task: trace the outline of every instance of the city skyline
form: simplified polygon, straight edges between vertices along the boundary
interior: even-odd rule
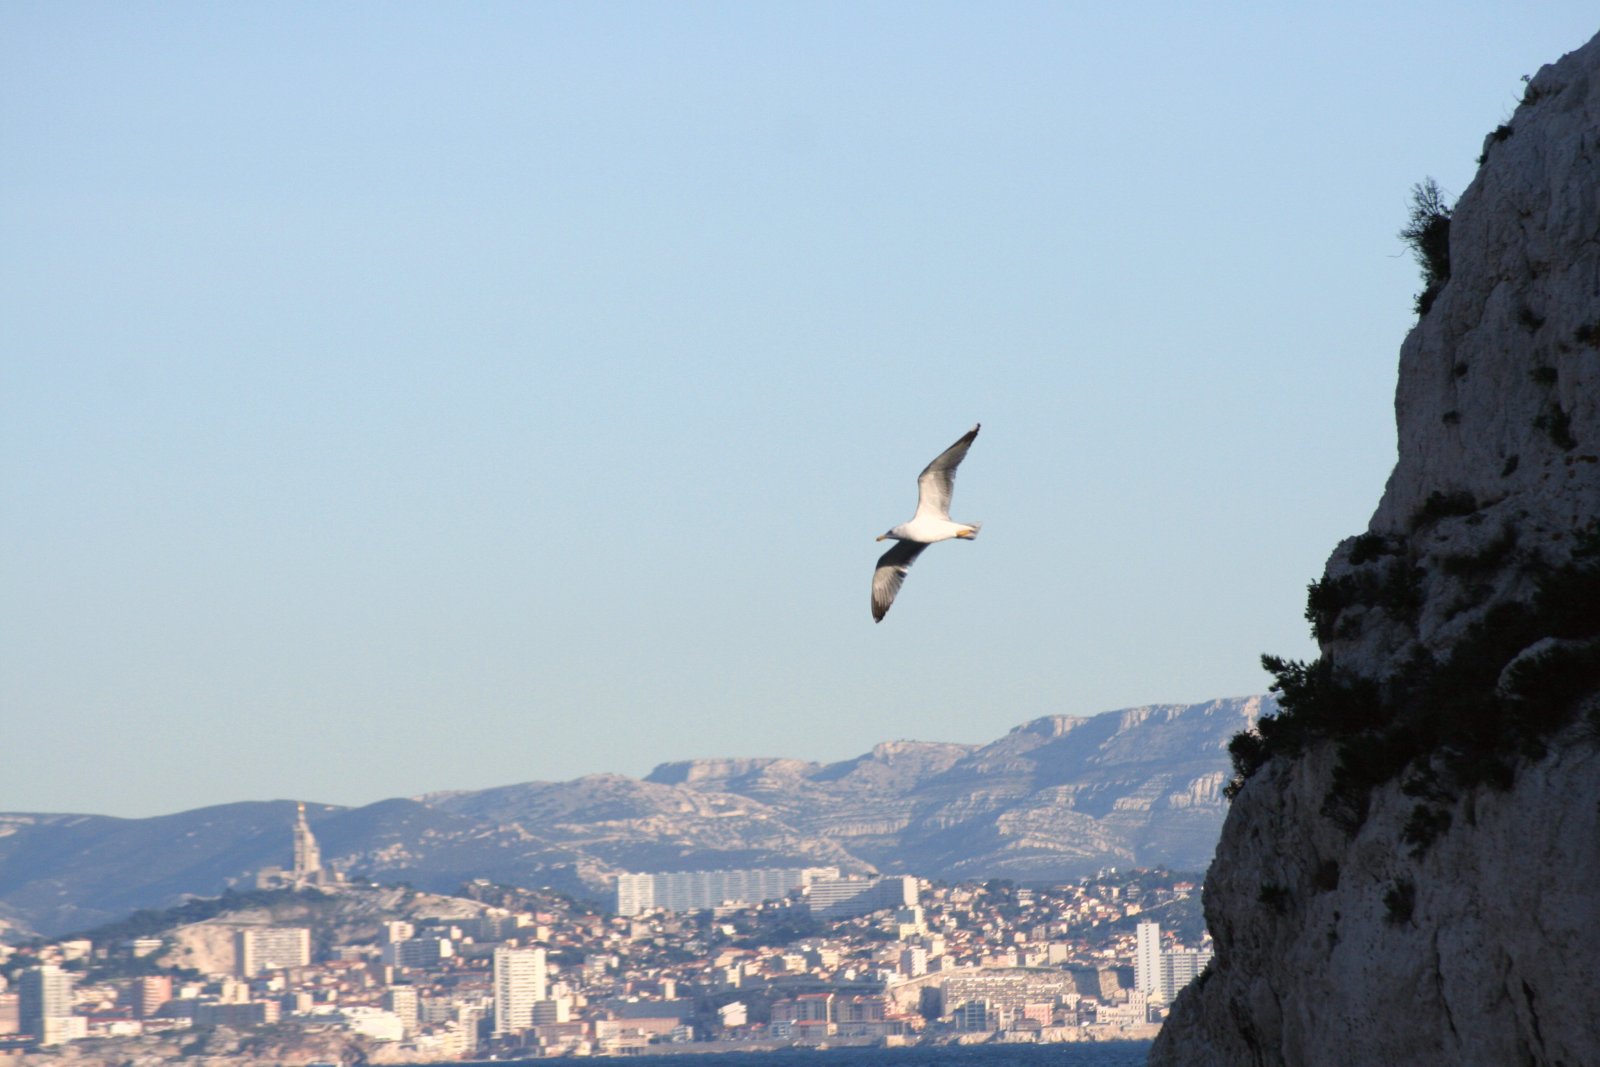
[[[0,945],[0,972],[18,992],[0,991],[0,1049],[11,1051],[94,1038],[119,1054],[159,1056],[175,1042],[196,1050],[218,1026],[248,1035],[269,1027],[277,1057],[307,1058],[325,1043],[351,1041],[433,1062],[485,1055],[614,1055],[709,1041],[723,1051],[830,1045],[942,1044],[961,1033],[1030,1044],[1151,1038],[1164,1016],[1160,998],[1132,985],[1148,922],[1134,936],[1131,921],[1156,913],[1198,923],[1196,885],[1167,871],[1107,872],[1079,882],[1025,889],[1006,882],[936,884],[911,878],[864,908],[834,909],[844,899],[806,900],[824,881],[766,903],[727,901],[685,912],[655,906],[630,917],[547,891],[480,883],[453,897],[419,893],[409,887],[343,883],[213,899],[214,914],[195,922],[192,907],[138,914],[144,936],[129,938],[125,922],[61,938]]]
[[[699,870],[701,874],[641,882],[631,905],[676,904],[678,894],[781,896],[807,877],[802,870],[722,879],[716,872],[752,864],[828,868],[827,875],[901,871],[942,878],[978,876],[1033,880],[1072,877],[1128,862],[1192,871],[1208,864],[1225,816],[1229,741],[1272,705],[1260,698],[1183,707],[1151,707],[1080,720],[1051,717],[1019,725],[985,746],[884,743],[853,761],[821,766],[792,761],[701,761],[663,766],[646,781],[608,776],[385,801],[349,808],[293,801],[239,802],[146,819],[0,813],[0,858],[17,857],[0,892],[0,922],[56,931],[101,923],[122,906],[163,904],[179,893],[212,893],[253,883],[261,889],[397,878],[437,891],[479,878],[519,882],[536,870],[547,885],[574,892],[597,871]],[[293,828],[294,852],[280,852],[279,827]],[[172,841],[188,842],[182,853],[167,854]]]
[[[1303,593],[1339,539],[1363,530],[1394,460],[1394,365],[1420,280],[1399,238],[1411,186],[1431,175],[1453,198],[1470,182],[1482,138],[1508,117],[1528,76],[1592,34],[1593,11],[1568,1],[1525,11],[1480,4],[1326,10],[917,6],[415,6],[401,10],[13,5],[0,9],[0,383],[0,483],[11,506],[0,530],[0,697],[9,765],[0,811],[152,816],[238,800],[292,797],[335,805],[605,772],[638,776],[664,761],[719,755],[843,761],[887,737],[970,743],[1027,718],[1264,692],[1259,654],[1310,655]],[[875,536],[915,499],[911,471],[979,420],[984,440],[963,466],[960,507],[985,533],[943,559],[925,559],[881,628],[868,615]]]
[[[144,909],[127,921],[59,937],[0,943],[0,1051],[55,1046],[87,1038],[122,1040],[119,1052],[170,1040],[193,1028],[276,1029],[279,1039],[333,1030],[355,1039],[449,1060],[476,1053],[615,1054],[711,1039],[759,1048],[828,1043],[915,1043],[943,1034],[984,1032],[1035,1043],[1151,1037],[1176,991],[1198,974],[1211,951],[1163,951],[1159,925],[1140,920],[1133,939],[1115,925],[1140,916],[1181,911],[1196,885],[1170,872],[1109,870],[1077,883],[1025,888],[1004,880],[950,885],[909,876],[840,879],[832,868],[754,869],[615,875],[615,909],[558,894],[478,880],[453,897],[323,875],[319,845],[300,804],[283,840],[291,868],[267,864],[256,873],[257,894],[213,899],[214,913],[195,922],[195,899],[165,913]],[[780,936],[740,939],[766,928]]]

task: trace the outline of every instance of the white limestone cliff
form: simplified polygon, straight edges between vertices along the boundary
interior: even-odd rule
[[[1507,778],[1450,783],[1427,757],[1373,786],[1355,816],[1337,806],[1339,739],[1325,735],[1265,759],[1238,791],[1206,882],[1206,913],[1218,950],[1210,971],[1179,999],[1150,1057],[1153,1066],[1600,1064],[1600,716],[1596,716],[1600,639],[1589,629],[1572,638],[1551,616],[1548,588],[1600,517],[1600,41],[1599,37],[1536,74],[1511,122],[1486,137],[1480,172],[1456,205],[1450,228],[1450,275],[1401,348],[1397,395],[1399,457],[1366,536],[1341,543],[1327,566],[1319,628],[1324,662],[1391,715],[1416,715],[1417,672],[1470,659],[1499,641],[1501,661],[1474,664],[1482,694],[1431,688],[1434,722],[1471,714],[1476,700],[1555,724],[1531,744],[1508,744],[1489,761],[1508,768]],[[1558,717],[1546,695],[1518,695],[1519,668],[1572,651]],[[1585,627],[1600,608],[1576,606]]]

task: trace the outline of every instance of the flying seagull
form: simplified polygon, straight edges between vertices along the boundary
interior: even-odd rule
[[[929,544],[954,538],[971,539],[977,536],[981,523],[958,523],[949,519],[949,506],[956,470],[982,427],[979,423],[927,465],[918,477],[918,506],[912,519],[895,527],[878,537],[878,541],[894,539],[897,543],[881,556],[877,563],[872,582],[871,609],[875,622],[881,622],[892,603],[910,566]]]

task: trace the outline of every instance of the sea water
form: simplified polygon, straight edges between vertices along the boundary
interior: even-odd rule
[[[684,1053],[603,1058],[598,1063],[624,1062],[639,1067],[689,1067],[691,1060],[695,1067],[1144,1067],[1150,1047],[1149,1041],[1000,1044],[891,1047],[851,1047],[832,1049],[786,1049],[766,1052]],[[551,1060],[501,1061],[503,1067],[512,1067],[513,1062],[539,1067],[550,1064]],[[581,1064],[589,1059],[563,1059],[560,1063]]]

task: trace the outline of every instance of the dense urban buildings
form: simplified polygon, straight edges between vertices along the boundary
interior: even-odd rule
[[[217,902],[216,915],[158,930],[146,928],[0,950],[0,1050],[99,1037],[128,1041],[130,1059],[203,1054],[208,1034],[271,1027],[274,1042],[304,1042],[293,1057],[328,1059],[327,1040],[359,1041],[389,1062],[639,1053],[654,1045],[711,1042],[722,1048],[758,1049],[823,1043],[885,1045],[983,1039],[1036,1042],[1148,1037],[1158,1028],[1164,1002],[1207,955],[1163,936],[1159,916],[1199,934],[1195,886],[1183,877],[1159,872],[1109,872],[1077,883],[1022,888],[1007,882],[942,886],[908,877],[840,878],[833,869],[717,871],[697,880],[665,875],[622,875],[615,911],[547,892],[473,882],[455,897],[327,879],[324,887],[281,888]],[[737,903],[738,895],[766,895],[775,884],[786,889],[780,898]],[[643,905],[639,886],[672,902]]]

